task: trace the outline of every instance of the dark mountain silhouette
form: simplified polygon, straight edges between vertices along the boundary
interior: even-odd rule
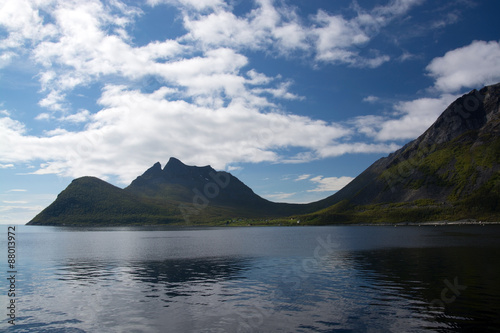
[[[214,204],[225,206],[244,206],[267,205],[271,203],[257,195],[237,178],[226,172],[218,172],[209,166],[200,167],[194,166],[188,166],[172,156],[162,171],[160,163],[157,163],[143,174],[134,180],[125,190],[137,196],[178,201],[182,201],[191,202],[196,195],[207,198]]]
[[[27,224],[34,225],[85,225],[90,224],[105,225],[190,223],[211,223],[230,219],[251,218],[272,218],[294,214],[312,212],[315,208],[304,205],[271,202],[259,196],[237,178],[229,173],[215,170],[209,166],[199,167],[186,165],[177,159],[172,157],[162,170],[160,162],[156,163],[123,190],[94,177],[84,177],[76,179],[63,191],[59,194],[56,200]]]
[[[379,159],[345,187],[333,195],[317,202],[302,205],[271,202],[259,196],[237,178],[226,172],[216,171],[210,166],[188,166],[175,158],[171,158],[162,170],[160,163],[155,164],[123,190],[94,177],[84,177],[74,180],[57,198],[54,202],[27,224],[36,225],[85,225],[180,224],[213,223],[243,218],[260,219],[293,217],[307,223],[315,224],[361,222],[389,222],[473,219],[500,220],[500,83],[479,90],[474,90],[458,99],[449,106],[429,129],[418,138],[386,157]]]

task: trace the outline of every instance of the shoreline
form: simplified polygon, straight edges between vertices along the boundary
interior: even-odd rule
[[[279,227],[294,227],[337,226],[391,226],[395,227],[410,226],[446,226],[469,225],[483,226],[488,225],[500,225],[500,222],[468,220],[450,221],[443,220],[443,221],[408,222],[403,222],[389,223],[385,222],[379,223],[374,222],[372,223],[343,223],[321,224],[261,224],[257,223],[228,225],[220,224],[202,224],[204,223],[190,225],[168,224],[141,224],[119,225],[114,224],[104,225],[90,225],[86,224],[82,225],[73,224],[51,225],[33,225],[25,224],[21,226],[47,226],[73,228],[71,227],[79,228],[83,227],[98,228],[121,227],[173,227],[178,228],[207,227]]]

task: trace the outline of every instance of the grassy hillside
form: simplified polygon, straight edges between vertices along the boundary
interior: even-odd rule
[[[386,179],[392,179],[391,175],[403,169],[403,163],[406,171],[406,177],[400,177],[398,185],[390,184],[396,187],[401,199],[400,201],[358,204],[353,200],[345,199],[332,206],[314,213],[298,217],[307,223],[318,224],[341,223],[364,223],[453,220],[473,219],[487,221],[500,221],[500,137],[494,137],[490,135],[479,135],[474,132],[466,133],[450,142],[438,146],[430,153],[408,167],[406,159],[394,164],[379,175],[378,181],[382,182]],[[391,187],[387,183],[383,190],[391,193]],[[410,196],[417,198],[409,201],[403,199]]]
[[[34,225],[82,225],[90,223],[97,225],[116,225],[140,223],[147,221],[153,223],[170,223],[179,221],[179,211],[175,205],[169,205],[159,206],[146,201],[141,201],[119,188],[93,177],[83,177],[74,180],[64,191],[59,194],[56,200],[33,219],[29,224]]]

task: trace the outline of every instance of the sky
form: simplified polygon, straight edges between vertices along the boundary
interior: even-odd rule
[[[158,161],[164,166],[170,157],[176,157],[188,165],[208,166],[230,172],[263,197],[278,202],[311,202],[332,195],[379,158],[386,156],[424,132],[454,99],[471,90],[500,81],[500,2],[492,0],[433,0],[227,0],[5,0],[0,2],[0,224],[24,224],[55,200],[56,196],[76,177],[95,176],[122,188]]]

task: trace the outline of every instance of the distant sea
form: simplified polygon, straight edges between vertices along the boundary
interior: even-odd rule
[[[15,234],[15,297],[9,297],[9,279],[7,226],[1,226],[2,276],[0,283],[2,311],[1,332],[322,332],[500,332],[500,225],[479,226],[459,225],[454,226],[407,226],[401,227],[377,226],[275,227],[186,228],[125,227],[121,228],[86,228],[17,226]],[[9,324],[8,307],[15,300],[15,325]]]

